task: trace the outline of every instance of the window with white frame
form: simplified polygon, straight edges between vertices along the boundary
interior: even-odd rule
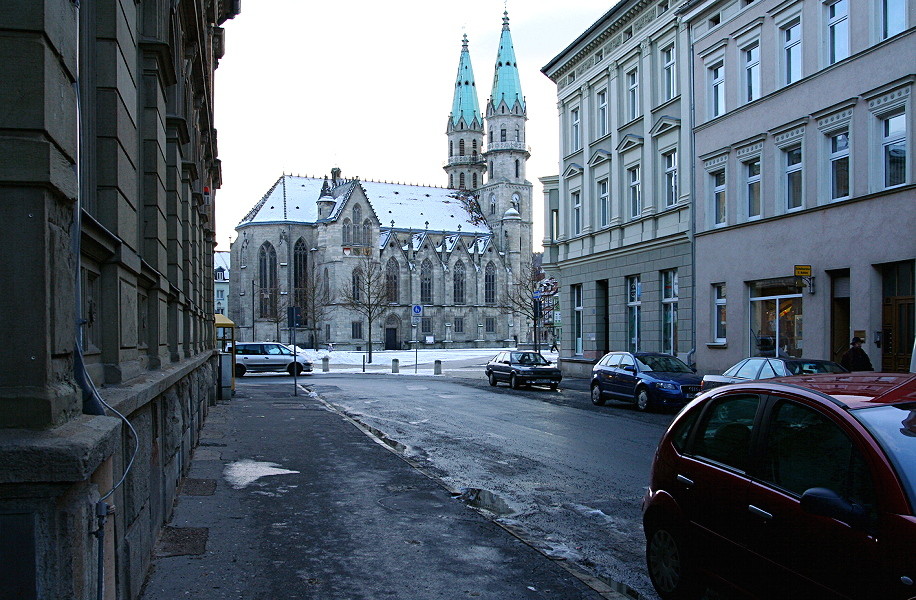
[[[761,161],[760,157],[756,157],[749,160],[744,163],[746,182],[745,186],[747,214],[748,218],[753,218],[761,216]]]
[[[573,309],[573,328],[574,354],[579,355],[583,354],[583,297],[581,285],[573,285],[571,288],[571,297]]]
[[[633,219],[641,215],[641,194],[640,167],[637,165],[627,170],[629,209],[629,214]]]
[[[849,56],[849,21],[848,0],[838,0],[827,5],[828,53],[828,64],[833,64]]]
[[[603,227],[609,224],[610,217],[609,202],[609,183],[607,179],[603,179],[598,182],[597,187],[600,222]]]
[[[891,116],[887,116],[882,119],[882,138],[884,171],[884,186],[888,188],[906,183],[906,147],[907,139],[906,112],[901,112]]]
[[[634,68],[626,73],[627,97],[627,120],[633,120],[640,114],[639,107],[639,77],[638,68]]]
[[[581,146],[580,127],[580,111],[578,107],[572,109],[570,115],[570,121],[571,125],[570,134],[571,151],[579,150]]]
[[[662,101],[668,101],[675,97],[677,88],[677,83],[676,79],[677,73],[675,59],[675,47],[673,43],[662,48],[661,52],[662,74],[662,84],[661,88],[662,94]]]
[[[664,170],[664,184],[665,206],[670,207],[676,205],[678,198],[678,165],[677,150],[671,150],[662,154]]]
[[[602,137],[608,133],[608,96],[607,89],[602,89],[597,92],[596,97],[597,114],[596,125],[597,129],[596,133],[598,137]]]
[[[835,200],[850,197],[850,176],[849,163],[850,159],[849,142],[849,133],[847,129],[829,134],[829,148],[831,199]]]
[[[632,352],[636,352],[640,350],[641,327],[641,294],[642,290],[641,286],[640,277],[638,275],[626,277],[627,295],[627,313],[628,317],[627,324],[628,346],[628,351]]]
[[[576,235],[580,234],[582,229],[581,198],[581,193],[577,191],[571,193],[571,200],[573,211],[573,234]]]
[[[713,284],[714,317],[713,318],[713,331],[715,342],[720,343],[725,343],[727,339],[726,335],[727,331],[726,327],[727,323],[727,292],[726,283]]]
[[[712,201],[713,225],[722,225],[726,223],[726,176],[724,168],[711,173],[712,187]]]
[[[744,101],[749,102],[754,101],[760,97],[760,47],[758,41],[744,48],[742,52],[744,62],[745,78]]]
[[[710,116],[715,117],[719,116],[725,112],[725,71],[723,62],[719,62],[712,65],[708,70],[710,98]]]
[[[900,33],[906,29],[907,0],[882,0],[882,37],[885,39]]]
[[[676,356],[678,351],[678,329],[677,325],[678,317],[678,273],[677,269],[662,271],[662,352]]]
[[[785,166],[785,187],[786,207],[789,211],[802,207],[803,201],[803,164],[802,147],[799,145],[787,149],[783,151]]]
[[[802,31],[800,21],[794,20],[781,29],[781,34],[783,45],[783,69],[784,81],[787,85],[798,81],[802,76]]]

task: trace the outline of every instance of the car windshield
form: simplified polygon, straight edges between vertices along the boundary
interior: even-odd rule
[[[511,362],[523,365],[546,365],[550,363],[539,354],[534,352],[511,352]]]
[[[874,436],[894,466],[908,496],[911,507],[916,507],[916,402],[900,405],[872,407],[850,411]]]
[[[785,365],[790,374],[795,375],[800,375],[822,373],[844,373],[847,371],[843,367],[831,361],[815,360],[785,360]]]
[[[640,371],[651,371],[677,373],[692,373],[693,371],[684,363],[680,360],[672,356],[656,356],[648,355],[636,357],[639,364]]]

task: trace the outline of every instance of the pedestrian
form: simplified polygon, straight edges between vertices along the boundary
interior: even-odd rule
[[[328,351],[329,353],[333,351],[333,343],[329,342],[327,346],[328,346]]]
[[[867,354],[861,347],[863,340],[858,337],[853,337],[851,341],[851,346],[844,354],[841,359],[841,365],[849,371],[874,371],[873,367]]]
[[[550,347],[550,352],[558,352],[558,347],[556,337],[552,338],[552,343]]]

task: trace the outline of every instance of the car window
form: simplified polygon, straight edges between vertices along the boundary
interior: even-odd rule
[[[738,371],[747,361],[746,360],[738,363],[727,370],[722,374],[725,376],[733,377]]]
[[[635,368],[635,363],[634,359],[632,355],[626,354],[622,354],[619,366],[622,369],[627,366],[634,366]]]
[[[273,355],[277,355],[282,354],[280,346],[273,344],[265,345],[266,354]]]
[[[239,345],[237,348],[237,354],[250,355],[261,355],[261,346],[258,344],[248,344],[246,345]]]
[[[842,368],[829,361],[785,361],[786,367],[791,375],[799,375],[823,373],[840,373],[845,372]]]
[[[762,360],[756,359],[749,359],[735,374],[736,377],[747,379],[756,379],[761,366]]]
[[[789,401],[782,401],[774,408],[767,432],[761,479],[793,494],[799,496],[812,487],[828,488],[850,501],[872,509],[875,504],[875,491],[866,461],[849,436],[833,421],[813,408]]]
[[[681,417],[673,427],[671,440],[673,445],[678,451],[682,451],[686,444],[692,430],[701,412],[699,409],[694,409],[688,414]]]
[[[616,368],[619,364],[621,360],[622,355],[618,354],[611,354],[607,356],[607,360],[605,364],[609,367],[614,367]]]
[[[911,506],[916,506],[916,404],[909,403],[895,406],[879,406],[850,411],[875,437],[894,466],[902,485],[906,491]]]
[[[774,364],[782,364],[778,361],[764,360],[762,366],[761,370],[756,378],[761,379],[765,379],[775,377],[776,373],[774,369]]]
[[[757,395],[730,395],[713,401],[707,409],[694,437],[693,453],[698,456],[743,471],[746,465],[750,440],[754,427],[754,421],[760,401]]]
[[[674,373],[692,373],[691,369],[684,363],[678,359],[672,356],[656,356],[648,355],[639,357],[640,367],[640,371],[652,371]]]

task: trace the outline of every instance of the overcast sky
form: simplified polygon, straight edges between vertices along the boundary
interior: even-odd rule
[[[241,14],[226,23],[226,52],[216,72],[215,118],[223,177],[223,187],[216,192],[217,250],[227,250],[236,236],[235,226],[283,173],[318,177],[330,174],[331,167],[340,166],[344,177],[443,186],[448,182],[442,166],[447,156],[446,125],[451,105],[463,34],[467,34],[482,113],[491,88],[504,8],[504,0],[465,0],[458,2],[419,0],[343,0],[316,2],[301,0],[252,0],[243,2]],[[558,123],[555,86],[539,70],[609,9],[616,0],[517,0],[508,2],[511,31],[528,111],[527,142],[531,149],[526,178],[533,184],[534,242],[538,247],[543,236],[542,187],[537,178],[558,173]]]

